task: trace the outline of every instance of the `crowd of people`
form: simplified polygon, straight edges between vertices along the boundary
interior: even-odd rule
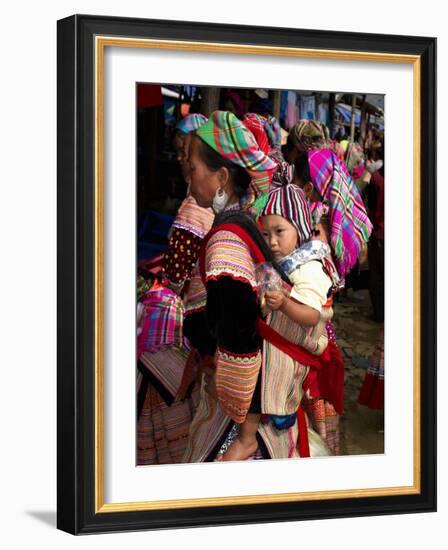
[[[284,145],[279,122],[271,114],[246,113],[238,117],[230,111],[214,111],[208,118],[199,113],[187,115],[177,123],[173,140],[187,191],[170,230],[168,246],[162,255],[140,265],[137,292],[137,373],[137,461],[138,465],[273,458],[294,458],[339,455],[339,418],[344,409],[344,365],[333,324],[333,304],[359,265],[367,256],[372,279],[371,294],[374,318],[381,322],[384,314],[384,180],[383,139],[371,134],[366,148],[346,140],[331,140],[326,125],[314,120],[300,120],[291,130]],[[360,404],[380,408],[383,378],[381,342],[360,392]]]

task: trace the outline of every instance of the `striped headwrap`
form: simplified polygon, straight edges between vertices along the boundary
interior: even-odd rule
[[[200,128],[203,124],[207,122],[207,118],[204,115],[197,113],[193,114],[189,114],[177,123],[175,128],[181,132],[187,134]]]
[[[263,117],[255,113],[246,113],[242,121],[246,127],[254,136],[257,142],[260,149],[267,155],[270,148],[267,134],[265,130],[266,125],[268,121]]]
[[[277,168],[273,175],[272,184],[272,188],[282,186],[291,183],[294,175],[294,165],[290,164],[284,160],[278,160],[277,163]]]
[[[297,186],[291,184],[287,184],[270,191],[268,197],[266,204],[262,211],[262,216],[275,215],[281,216],[290,222],[297,230],[299,240],[298,247],[311,239],[313,229],[310,210],[303,191]]]
[[[366,243],[372,231],[372,225],[367,215],[366,210],[359,192],[345,167],[338,159],[335,153],[330,150],[315,150],[308,153],[309,170],[313,185],[329,205],[329,218],[330,240],[335,258],[336,265],[340,276],[344,277],[356,263],[364,243]]]
[[[251,182],[246,199],[246,207],[250,206],[258,196],[268,191],[273,171],[277,165],[260,149],[253,135],[239,119],[232,113],[228,111],[215,111],[206,123],[197,130],[196,135],[220,155],[245,169],[251,177]]]
[[[290,132],[291,139],[295,147],[300,151],[308,151],[314,149],[320,149],[328,147],[329,139],[329,134],[328,130],[324,124],[315,120],[302,119],[296,124]]]

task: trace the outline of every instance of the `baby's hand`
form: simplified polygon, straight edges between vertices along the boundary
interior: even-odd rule
[[[268,307],[273,310],[279,310],[286,301],[286,297],[283,292],[279,290],[269,291],[265,294],[267,308]]]

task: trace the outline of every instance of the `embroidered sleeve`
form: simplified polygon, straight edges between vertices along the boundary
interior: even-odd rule
[[[240,281],[250,284],[252,288],[256,288],[255,270],[253,261],[248,247],[240,238],[233,233],[228,231],[219,231],[212,236],[208,242],[205,261],[206,277],[206,281],[216,280],[223,276],[227,276]]]
[[[239,423],[243,422],[249,409],[255,388],[261,363],[260,344],[256,329],[256,321],[258,313],[257,296],[250,284],[226,275],[207,282],[207,315],[209,327],[217,342],[216,368],[216,382],[218,397],[223,410],[235,421]]]
[[[242,423],[245,419],[251,403],[255,388],[261,363],[260,344],[256,329],[256,321],[259,311],[255,275],[255,267],[248,247],[241,239],[231,232],[219,231],[209,239],[205,256],[206,302],[205,314],[207,330],[200,330],[198,324],[194,330],[192,324],[188,329],[192,337],[204,347],[207,341],[216,344],[216,383],[218,398],[225,413],[238,423]],[[197,313],[193,315],[198,321],[201,316]],[[187,314],[190,309],[187,304]]]

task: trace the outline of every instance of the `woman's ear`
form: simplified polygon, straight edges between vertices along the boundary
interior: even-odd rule
[[[310,199],[313,193],[313,188],[314,190],[313,184],[310,182],[308,182],[303,185],[302,189],[306,197],[306,198]]]
[[[217,174],[220,186],[222,189],[226,188],[230,178],[229,170],[225,167],[220,167],[217,173]]]

